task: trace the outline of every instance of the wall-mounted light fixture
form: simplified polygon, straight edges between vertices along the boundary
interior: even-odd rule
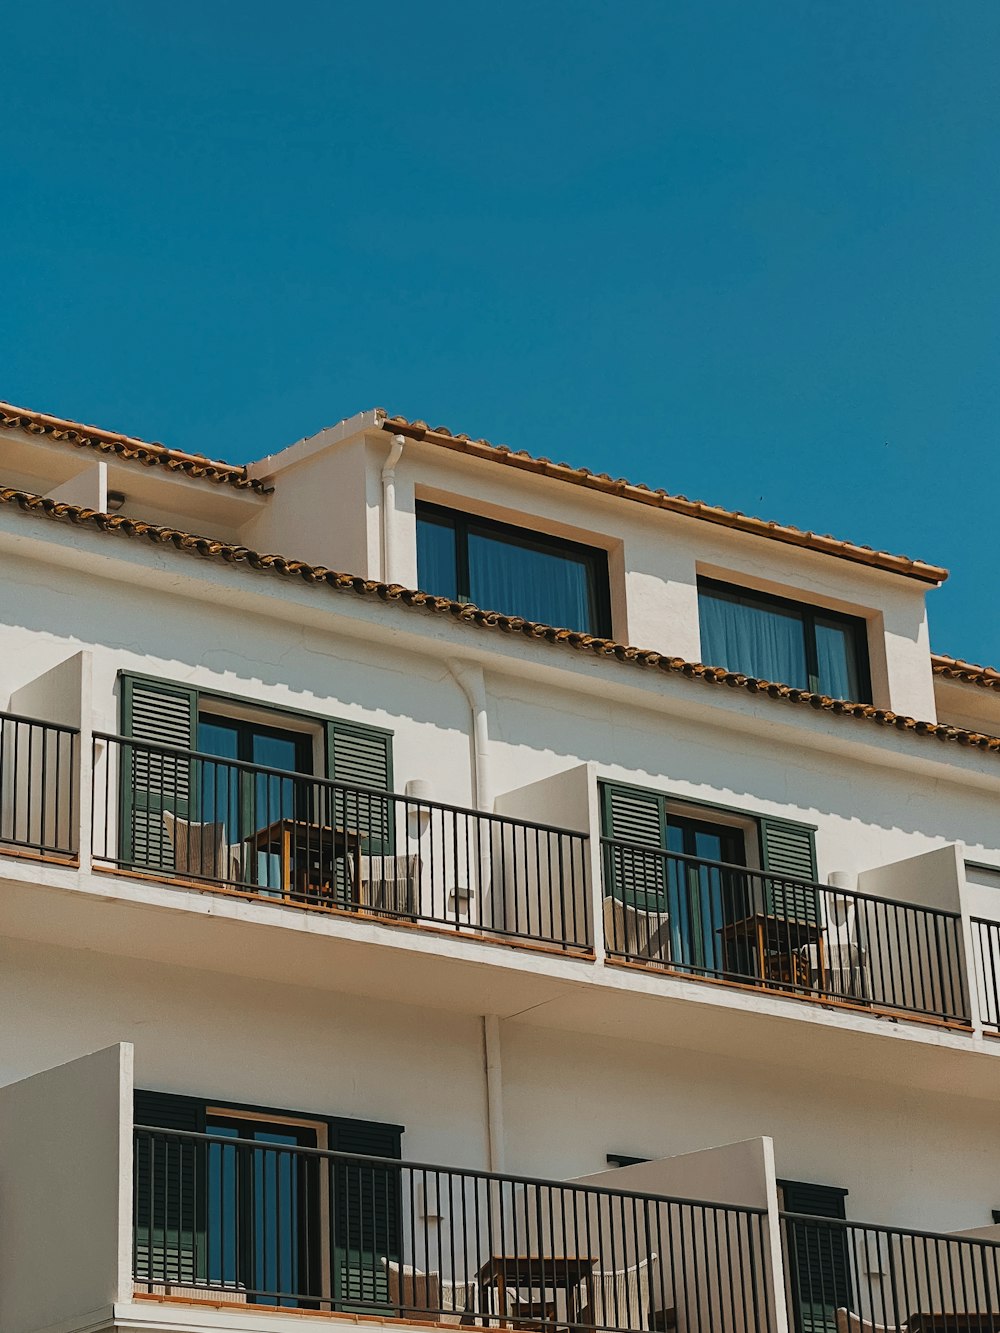
[[[431,814],[430,809],[420,803],[431,800],[431,785],[426,779],[411,779],[405,783],[405,796],[408,803],[408,813],[413,829],[414,835],[418,837],[422,834],[430,822]]]

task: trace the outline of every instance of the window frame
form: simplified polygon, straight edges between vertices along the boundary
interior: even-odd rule
[[[594,627],[578,631],[602,638],[612,638],[610,575],[607,549],[594,546],[432,502],[416,499],[415,516],[417,524],[425,517],[443,527],[451,527],[455,537],[455,583],[457,601],[471,602],[468,542],[473,533],[500,540],[548,555],[572,556],[587,569],[589,603]],[[497,610],[484,606],[482,610]]]
[[[824,694],[820,687],[816,630],[816,621],[826,621],[850,631],[855,649],[855,670],[857,674],[859,698],[847,702],[873,703],[868,635],[868,622],[866,618],[832,610],[813,603],[805,602],[700,574],[697,579],[697,591],[699,598],[703,592],[710,596],[721,593],[740,602],[755,602],[766,609],[771,607],[798,615],[803,626],[808,690],[813,693]],[[718,662],[705,664],[721,666]],[[699,635],[701,630],[699,609]],[[728,670],[740,670],[731,666]]]
[[[303,765],[287,772],[296,776],[315,777],[314,738],[309,731],[275,726],[268,723],[260,723],[249,717],[237,717],[199,707],[196,713],[196,730],[204,723],[233,731],[236,736],[237,762],[248,763],[257,767],[270,768],[275,766],[261,764],[252,757],[252,740],[255,735],[291,742],[295,750],[296,763]],[[200,732],[196,736],[196,752],[209,753],[201,749]],[[225,756],[219,756],[220,762],[225,762]]]

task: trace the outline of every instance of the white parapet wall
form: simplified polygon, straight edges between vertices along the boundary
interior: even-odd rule
[[[975,1023],[976,1012],[970,1009],[968,950],[968,916],[964,898],[965,875],[962,844],[952,843],[907,859],[861,872],[858,877],[859,892],[913,907],[958,916],[957,924],[945,917],[862,903],[859,907],[859,938],[867,940],[867,967],[877,979],[882,991],[900,1004],[930,1013],[954,1016],[961,1013]]]
[[[603,1248],[623,1265],[634,1265],[643,1258],[634,1246],[644,1237],[651,1269],[651,1302],[673,1308],[679,1327],[697,1327],[703,1318],[720,1333],[747,1333],[764,1325],[780,1332],[787,1328],[786,1299],[779,1238],[773,1142],[766,1136],[637,1164],[578,1178],[572,1184],[633,1192],[639,1197],[630,1205],[607,1204],[610,1244]],[[656,1202],[665,1199],[694,1201],[690,1205]],[[760,1210],[760,1215],[737,1213],[736,1209]]]
[[[133,1052],[130,1044],[118,1044],[0,1089],[0,1328],[5,1333],[32,1333],[92,1314],[98,1315],[131,1296],[131,1223]]]

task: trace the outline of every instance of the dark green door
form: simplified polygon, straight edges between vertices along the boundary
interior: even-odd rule
[[[780,1181],[784,1212],[808,1215],[806,1220],[787,1219],[789,1279],[791,1287],[792,1311],[796,1333],[837,1333],[836,1310],[852,1308],[852,1290],[850,1256],[847,1229],[837,1224],[846,1218],[846,1189],[793,1181]]]

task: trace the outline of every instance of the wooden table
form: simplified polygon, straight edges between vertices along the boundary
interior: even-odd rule
[[[251,852],[263,852],[278,855],[280,862],[282,896],[288,900],[300,899],[335,906],[339,890],[336,880],[337,859],[343,860],[348,870],[347,896],[349,902],[356,904],[360,890],[362,839],[357,831],[315,824],[289,817],[277,820],[251,834],[245,841]]]
[[[825,990],[825,948],[823,928],[821,924],[762,913],[756,913],[722,927],[718,932],[723,942],[727,972],[743,975],[747,969],[732,965],[734,946],[742,944],[754,952],[758,976],[764,982],[773,982],[808,989],[812,988],[808,961],[803,960],[802,953],[806,946],[815,945],[817,952],[818,990]]]
[[[554,1301],[550,1298],[559,1289],[567,1292],[567,1321],[577,1324],[581,1309],[594,1307],[594,1270],[598,1261],[594,1256],[537,1256],[504,1254],[491,1256],[481,1268],[477,1276],[480,1295],[480,1312],[485,1325],[496,1319],[500,1327],[539,1328],[549,1330],[558,1324]],[[524,1289],[538,1291],[541,1299],[536,1305],[537,1313],[524,1318],[511,1317],[508,1308],[508,1292]],[[487,1300],[490,1286],[497,1291],[497,1310],[491,1315]],[[582,1285],[586,1290],[586,1300],[582,1306],[573,1297]]]

